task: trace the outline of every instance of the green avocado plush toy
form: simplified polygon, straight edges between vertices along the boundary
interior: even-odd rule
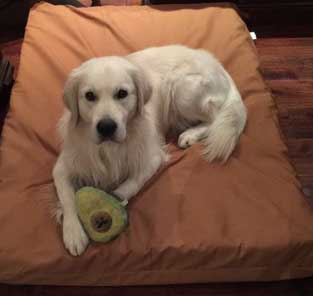
[[[115,238],[125,229],[128,224],[128,218],[126,209],[124,204],[116,198],[101,190],[91,187],[84,187],[76,192],[76,205],[79,218],[90,239],[96,242],[100,242],[105,243],[110,241]]]

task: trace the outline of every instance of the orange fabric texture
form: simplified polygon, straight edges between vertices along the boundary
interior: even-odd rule
[[[259,64],[255,47],[244,24],[231,7],[180,6],[156,7],[116,7],[76,8],[39,4],[31,12],[22,51],[20,68],[12,96],[11,107],[5,123],[1,148],[0,187],[0,281],[7,283],[82,285],[128,285],[189,283],[217,281],[274,280],[313,276],[313,211],[301,194],[297,180],[285,154],[286,150],[277,128],[272,99],[258,70]],[[177,43],[212,51],[224,65],[238,85],[248,110],[248,123],[235,152],[227,164],[208,163],[201,158],[199,144],[184,151],[172,144],[168,145],[172,155],[171,163],[151,181],[138,196],[132,199],[129,206],[130,225],[120,237],[108,244],[92,244],[80,258],[71,257],[64,249],[60,227],[51,217],[51,211],[57,200],[51,174],[52,169],[60,149],[60,140],[56,132],[56,124],[63,110],[62,89],[68,73],[82,62],[95,56],[122,55],[147,47]]]

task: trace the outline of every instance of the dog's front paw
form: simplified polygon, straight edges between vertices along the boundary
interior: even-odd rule
[[[88,245],[89,241],[89,240],[84,230],[79,221],[76,217],[69,217],[71,218],[64,217],[63,224],[63,238],[64,244],[66,248],[70,253],[70,254],[74,256],[78,256],[82,254]]]
[[[178,146],[183,149],[187,148],[194,144],[195,143],[199,140],[198,134],[193,131],[194,130],[187,130],[181,134],[180,135],[178,139]]]

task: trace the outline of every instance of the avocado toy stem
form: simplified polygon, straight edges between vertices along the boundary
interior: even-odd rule
[[[121,202],[121,205],[124,207],[126,207],[128,203],[128,200],[127,199],[123,199]]]
[[[123,207],[126,207],[128,203],[128,200],[127,199],[123,199],[116,195],[117,194],[110,193],[110,195],[117,199]]]

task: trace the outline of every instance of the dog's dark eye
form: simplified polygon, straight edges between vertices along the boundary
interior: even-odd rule
[[[85,98],[89,101],[95,101],[96,100],[96,96],[92,91],[88,91],[85,95]]]
[[[128,92],[127,91],[123,89],[119,89],[117,93],[116,94],[116,98],[118,99],[122,99],[128,96]]]

